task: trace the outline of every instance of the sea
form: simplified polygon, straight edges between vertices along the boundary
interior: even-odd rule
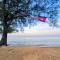
[[[26,44],[26,46],[30,45],[43,46],[60,46],[60,34],[54,35],[23,35],[15,34],[17,35],[13,34],[12,35],[10,34],[9,33],[7,40],[7,44],[11,46],[16,46],[20,45],[21,46],[25,46]],[[0,40],[1,38],[1,33],[0,35]]]

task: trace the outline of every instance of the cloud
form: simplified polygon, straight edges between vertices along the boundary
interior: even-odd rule
[[[26,27],[24,32],[18,31],[20,32],[14,33],[11,34],[15,34],[28,35],[47,35],[51,34],[49,35],[56,34],[60,34],[60,28],[54,28],[54,29],[47,24],[48,23],[43,23],[39,22],[38,25],[34,26],[32,26],[29,30],[29,27]]]

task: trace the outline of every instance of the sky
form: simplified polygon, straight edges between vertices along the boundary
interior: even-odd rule
[[[25,29],[24,32],[19,31],[19,32],[16,32],[16,33],[10,33],[10,34],[22,34],[23,35],[25,34],[25,35],[50,35],[50,34],[52,35],[52,34],[60,34],[60,28],[53,28],[49,26],[48,23],[39,22],[36,26],[33,26],[29,29],[29,27],[26,27]],[[59,14],[59,21],[60,21],[60,14]],[[0,0],[1,2],[2,0]],[[60,13],[60,12],[59,13]],[[60,23],[60,22],[59,23]]]
[[[48,23],[38,22],[36,26],[32,26],[31,28],[27,27],[24,28],[24,32],[18,31],[20,32],[12,33],[10,34],[14,34],[27,35],[52,35],[57,34],[55,35],[60,34],[60,28],[54,28],[49,26]]]
[[[48,19],[46,20],[47,22],[43,23],[45,22],[38,22],[37,25],[33,26],[29,29],[29,27],[25,27],[24,30],[24,32],[18,31],[20,32],[14,33],[11,34],[15,34],[28,35],[55,35],[60,34],[60,28],[54,28],[49,26],[48,23]],[[58,13],[59,19],[58,17],[59,22],[58,23],[60,27],[60,8],[59,10],[59,15]]]
[[[24,32],[22,32],[21,33],[20,28],[18,28],[19,32],[9,33],[13,35],[14,35],[18,34],[16,35],[43,35],[41,36],[46,35],[60,35],[60,28],[59,26],[59,28],[54,27],[56,28],[54,28],[50,26],[49,26],[48,22],[48,18],[47,17],[46,22],[42,22],[40,21],[36,24],[38,25],[32,26],[30,27],[32,28],[26,27],[24,28]],[[60,26],[60,25],[60,10],[58,16],[58,22],[59,20],[58,24]]]

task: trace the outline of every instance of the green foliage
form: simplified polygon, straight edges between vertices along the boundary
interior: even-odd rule
[[[2,33],[2,28],[0,28],[0,33]]]
[[[2,2],[0,2],[0,21],[1,23],[0,23],[0,26],[2,26],[3,27],[3,19],[4,19],[4,15],[6,18],[7,19],[7,30],[8,32],[11,32],[15,30],[15,28],[17,28],[17,26],[20,26],[21,30],[23,30],[23,27],[27,27],[28,25],[32,23],[35,23],[31,21],[34,21],[34,20],[32,20],[32,18],[31,17],[32,15],[35,15],[38,16],[38,15],[41,15],[41,13],[43,13],[43,15],[45,15],[49,19],[49,24],[50,26],[57,26],[57,22],[59,21],[57,19],[58,18],[58,8],[59,8],[59,3],[60,1],[59,0],[3,0]],[[3,30],[0,28],[1,31],[0,32]],[[5,7],[4,6],[5,6]],[[3,7],[4,7],[4,8]],[[46,14],[46,15],[45,14]]]
[[[8,27],[7,33],[11,33],[11,32],[15,31],[15,29],[11,27]]]
[[[58,16],[60,5],[60,0],[34,0],[34,4],[32,8],[33,12],[33,15],[37,15],[36,16],[40,15],[40,17],[42,12],[44,14],[41,16],[44,16],[48,18],[49,22],[48,23],[49,25],[54,27],[58,27],[58,23],[57,25],[58,21]]]

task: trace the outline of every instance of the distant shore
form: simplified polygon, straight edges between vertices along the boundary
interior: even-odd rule
[[[0,46],[0,60],[60,60],[60,46],[54,47],[48,47],[34,46],[6,46],[8,47],[4,46]]]

